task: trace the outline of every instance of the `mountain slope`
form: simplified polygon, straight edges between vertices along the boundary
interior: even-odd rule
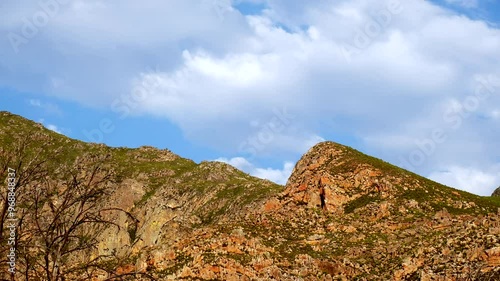
[[[119,209],[125,211],[104,216],[113,223],[98,236],[98,245],[88,254],[74,254],[60,264],[63,270],[96,255],[109,257],[105,262],[85,271],[97,281],[118,275],[122,277],[109,280],[208,280],[463,280],[499,280],[500,276],[500,202],[492,197],[481,197],[444,186],[339,144],[328,142],[318,144],[302,157],[285,187],[252,177],[226,164],[215,162],[194,163],[167,150],[145,147],[136,149],[114,148],[72,140],[44,128],[40,125],[7,112],[0,112],[0,163],[18,163],[19,155],[28,155],[24,159],[46,159],[47,173],[26,184],[27,193],[34,193],[51,185],[64,185],[66,168],[84,162],[86,155],[105,155],[112,179],[100,204],[107,209]],[[27,197],[19,196],[20,209]],[[2,251],[7,251],[6,241],[2,240]],[[88,175],[91,171],[84,165],[83,174]],[[77,280],[75,275],[67,275],[70,280]],[[0,191],[6,195],[6,184]]]
[[[110,228],[102,234],[102,239],[97,250],[100,255],[116,255],[129,260],[145,260],[150,252],[159,251],[164,255],[168,252],[161,249],[167,249],[171,243],[185,236],[193,230],[211,226],[216,223],[233,218],[251,208],[272,194],[278,193],[283,188],[271,182],[252,177],[226,164],[218,162],[203,162],[199,164],[174,154],[168,150],[161,150],[150,147],[143,147],[136,149],[107,147],[103,145],[86,143],[71,139],[46,129],[41,125],[7,112],[0,112],[0,165],[18,170],[17,165],[24,161],[24,165],[34,159],[43,159],[43,166],[48,172],[49,180],[55,184],[63,184],[65,180],[62,171],[68,170],[86,155],[105,155],[109,164],[108,170],[112,171],[112,182],[107,191],[107,196],[102,204],[109,209],[120,209],[126,211],[117,215],[113,213],[104,217],[121,227]],[[27,182],[26,192],[30,193],[40,187],[40,181]],[[7,185],[2,185],[1,194],[7,194]],[[22,204],[22,198],[18,198],[18,204]]]
[[[375,158],[368,156],[348,147],[331,142],[324,142],[313,147],[297,164],[287,184],[286,194],[291,196],[295,202],[322,208],[327,211],[340,213],[351,212],[356,208],[374,201],[386,201],[391,200],[400,205],[409,200],[414,200],[419,203],[424,204],[431,210],[438,211],[444,208],[453,213],[481,213],[496,212],[499,204],[490,198],[477,196],[439,184]]]

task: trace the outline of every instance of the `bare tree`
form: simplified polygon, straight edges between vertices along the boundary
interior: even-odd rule
[[[114,256],[108,256],[100,254],[97,247],[104,231],[110,227],[122,228],[114,223],[119,212],[126,212],[118,208],[108,208],[106,204],[111,188],[115,183],[115,176],[111,155],[106,154],[107,149],[98,149],[93,153],[83,153],[73,161],[71,157],[66,157],[69,151],[55,144],[51,137],[42,133],[29,133],[15,136],[9,145],[0,146],[0,178],[6,179],[10,168],[16,171],[15,191],[16,195],[16,212],[17,222],[14,248],[16,253],[16,274],[9,274],[6,257],[10,247],[7,242],[8,192],[6,183],[0,186],[0,257],[1,280],[45,280],[52,281],[75,280],[89,280],[99,273],[106,273],[108,280],[125,280],[139,275],[153,280],[148,274],[116,274],[116,269],[123,265],[122,260]],[[126,211],[127,217],[132,215]]]
[[[75,163],[67,168],[60,168],[56,172],[63,180],[47,176],[40,184],[35,187],[26,199],[32,203],[22,217],[23,221],[19,230],[22,248],[19,252],[23,256],[24,276],[29,280],[36,278],[40,280],[56,281],[71,280],[90,280],[98,273],[105,273],[109,276],[113,276],[114,280],[126,280],[123,278],[137,276],[137,274],[115,274],[117,268],[123,265],[124,261],[115,256],[104,255],[98,252],[98,245],[102,238],[102,233],[110,227],[121,229],[115,222],[119,213],[126,213],[132,220],[137,221],[131,214],[117,207],[109,208],[106,204],[112,188],[115,183],[115,174],[113,169],[110,154],[86,154],[76,159]],[[138,274],[149,279],[153,278],[146,274]]]
[[[14,191],[17,205],[15,207],[16,215],[19,220],[17,227],[20,225],[22,212],[18,202],[25,202],[24,197],[30,192],[25,187],[31,183],[47,176],[49,171],[47,165],[53,156],[58,155],[58,149],[53,149],[53,154],[47,156],[45,152],[46,148],[52,145],[51,140],[47,135],[39,132],[28,133],[11,136],[10,142],[3,139],[3,145],[0,149],[0,177],[2,180],[6,179],[9,172],[14,171],[15,177],[14,185],[11,190]],[[2,273],[3,280],[14,280],[14,275],[8,273],[6,256],[11,247],[18,251],[19,235],[16,235],[14,245],[7,244],[8,235],[6,236],[8,225],[7,218],[9,205],[8,186],[7,183],[0,185],[0,258]]]
[[[112,220],[104,215],[104,202],[110,186],[113,182],[113,172],[109,164],[109,155],[87,155],[78,159],[67,171],[61,171],[65,180],[61,181],[47,177],[39,185],[34,188],[27,199],[32,203],[30,210],[25,215],[20,231],[26,239],[20,242],[24,247],[21,251],[26,262],[25,276],[32,276],[45,280],[54,281],[65,280],[69,275],[74,280],[93,269],[104,257],[95,254],[100,236],[105,229],[113,224]]]

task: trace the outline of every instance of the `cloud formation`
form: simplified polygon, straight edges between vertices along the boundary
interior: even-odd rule
[[[479,0],[446,0],[446,2],[452,4],[461,6],[467,8],[477,8],[479,4]]]
[[[264,168],[260,168],[251,163],[246,159],[242,157],[235,157],[230,159],[225,158],[221,158],[214,160],[216,161],[226,163],[235,167],[251,175],[262,179],[266,179],[282,185],[285,185],[293,170],[295,164],[291,162],[284,162],[282,169]]]
[[[467,190],[476,194],[481,194],[486,196],[490,196],[494,190],[489,187],[498,185],[500,181],[500,167],[493,167],[487,171],[479,170],[475,168],[452,166],[442,171],[434,172],[429,175],[429,178],[447,185],[455,187],[463,190]]]
[[[465,119],[457,130],[451,130],[443,114],[461,104],[476,90],[478,77],[500,77],[500,30],[480,20],[474,20],[427,1],[410,0],[366,1],[312,1],[284,0],[250,1],[267,7],[260,14],[248,16],[223,2],[203,1],[126,1],[75,0],[60,8],[43,29],[14,55],[8,41],[1,41],[0,84],[26,91],[39,92],[97,107],[111,108],[112,102],[122,97],[130,101],[133,113],[166,118],[178,126],[189,140],[237,156],[282,159],[295,159],[309,145],[325,136],[350,135],[366,151],[396,164],[418,148],[418,142],[429,137],[436,128],[448,130],[448,137],[414,171],[434,177],[441,167],[457,166],[484,172],[491,179],[491,167],[498,163],[497,141],[500,89],[494,87],[493,94]],[[2,32],[23,32],[23,17],[30,18],[40,8],[28,0],[21,0],[22,5],[11,1],[4,2],[1,9],[10,15],[0,25]],[[279,124],[283,129],[273,131],[275,111],[284,109],[292,118]],[[457,173],[450,173],[456,183],[472,192],[478,189],[462,183]],[[244,144],[255,138],[260,149],[253,153]],[[475,180],[481,190],[486,190],[491,182]],[[269,131],[267,141],[258,140],[265,130]],[[459,1],[465,5],[475,5],[475,1]],[[479,173],[468,173],[473,179]]]

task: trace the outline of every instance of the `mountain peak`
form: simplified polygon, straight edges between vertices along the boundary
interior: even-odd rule
[[[349,147],[328,141],[317,144],[306,153],[298,162],[286,186],[285,194],[289,196],[299,205],[303,204],[309,207],[318,207],[330,212],[343,213],[343,205],[361,196],[372,193],[377,193],[383,197],[389,196],[394,188],[392,182],[399,182],[387,178],[396,167],[387,169],[388,164],[380,160],[373,159]]]
[[[333,142],[322,142],[311,148],[297,163],[286,185],[283,195],[290,201],[298,205],[304,205],[310,208],[320,208],[331,213],[340,213],[351,212],[355,209],[377,202],[391,202],[398,205],[411,205],[418,201],[429,206],[430,210],[440,211],[443,207],[461,213],[475,212],[473,208],[469,206],[467,200],[473,199],[468,193],[451,188],[432,181],[373,157],[364,154],[352,148]],[[496,211],[494,203],[490,211]],[[478,200],[476,196],[473,200]],[[483,202],[488,206],[488,202]]]

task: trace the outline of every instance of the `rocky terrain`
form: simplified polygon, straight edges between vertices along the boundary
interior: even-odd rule
[[[493,192],[492,196],[496,197],[500,197],[500,187],[499,187]]]
[[[500,280],[500,197],[481,197],[441,185],[345,146],[331,142],[320,143],[309,150],[297,164],[285,187],[252,177],[226,164],[215,162],[196,163],[168,151],[145,146],[137,149],[107,147],[103,145],[83,143],[47,130],[40,125],[7,112],[0,112],[0,168],[2,178],[8,178],[2,167],[15,165],[19,176],[18,215],[25,214],[23,227],[18,227],[19,244],[31,250],[19,249],[16,280],[62,280]],[[108,222],[96,232],[86,233],[83,229],[72,232],[78,238],[67,243],[75,246],[73,251],[60,251],[70,247],[65,244],[55,250],[51,246],[59,244],[58,235],[49,246],[46,237],[61,229],[51,226],[61,221],[59,214],[64,211],[73,220],[82,199],[91,197],[98,212],[86,212],[84,217],[99,218],[91,223]],[[61,193],[71,198],[75,178],[89,179],[82,193],[101,183],[102,189],[91,196],[77,197],[77,208],[57,208],[64,203]],[[9,231],[2,220],[1,257],[8,253],[7,239]],[[92,170],[92,155],[105,155],[99,168]],[[35,205],[30,205],[33,194],[48,194]],[[37,208],[56,218],[51,221],[36,215]],[[43,229],[39,224],[48,226],[47,231],[26,232],[24,228]],[[2,272],[8,272],[7,261],[2,260]],[[0,189],[3,194],[8,194],[6,183]],[[4,209],[7,200],[2,200],[0,209]]]

